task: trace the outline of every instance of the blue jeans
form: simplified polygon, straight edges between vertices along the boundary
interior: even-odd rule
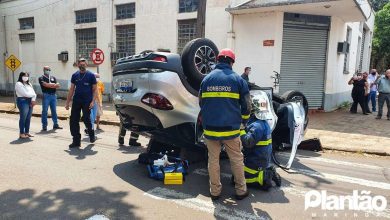
[[[94,129],[94,127],[97,114],[98,109],[98,105],[96,101],[95,103],[92,109],[91,108],[90,118],[92,126],[93,131]]]
[[[17,99],[17,106],[19,110],[20,114],[19,124],[20,134],[25,134],[29,133],[30,123],[33,109],[31,105],[31,98],[27,98],[19,97]]]
[[[369,97],[368,104],[371,100],[372,106],[372,111],[375,112],[376,110],[376,96],[377,92],[375,91],[371,91],[369,95]]]
[[[57,100],[57,96],[54,94],[43,93],[42,108],[42,119],[41,117],[42,126],[45,130],[46,129],[48,124],[47,120],[48,114],[48,108],[50,107],[51,114],[53,122],[54,125],[58,125],[58,118],[56,110]]]

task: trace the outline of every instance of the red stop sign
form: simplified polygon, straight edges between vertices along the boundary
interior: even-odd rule
[[[103,63],[104,61],[104,54],[102,50],[98,48],[95,48],[91,53],[91,58],[93,62],[95,65],[99,65]]]

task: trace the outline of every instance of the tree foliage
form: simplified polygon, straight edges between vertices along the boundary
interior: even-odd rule
[[[376,12],[382,9],[390,0],[369,0],[372,6],[372,7]]]
[[[390,5],[389,1],[383,8],[376,13],[375,22],[374,32],[374,36],[372,46],[372,63],[373,67],[378,68],[382,70],[389,68],[390,60]]]

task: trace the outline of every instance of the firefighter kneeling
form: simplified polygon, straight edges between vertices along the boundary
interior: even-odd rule
[[[246,129],[241,131],[241,139],[243,147],[244,157],[244,165],[245,177],[247,185],[267,191],[272,187],[272,180],[279,188],[281,185],[281,178],[279,174],[277,174],[275,168],[270,164],[272,151],[272,131],[267,121],[271,113],[270,104],[267,99],[260,95],[255,95],[252,97],[252,113],[247,123]]]

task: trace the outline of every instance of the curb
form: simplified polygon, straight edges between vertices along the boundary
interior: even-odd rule
[[[105,120],[101,120],[100,123],[100,124],[105,125],[107,125],[120,126],[120,123],[118,122],[109,121]],[[19,112],[17,112],[10,110],[1,110],[0,108],[0,113],[13,114],[19,114]],[[62,116],[58,115],[58,119],[61,120],[68,120],[68,117],[66,116]],[[41,114],[37,113],[33,113],[32,116],[35,117],[41,117]],[[48,118],[51,118],[49,115]]]
[[[342,152],[353,153],[358,153],[374,155],[381,156],[390,156],[390,153],[382,151],[378,151],[366,149],[355,150],[343,148],[339,148],[323,147],[324,150],[329,150]]]

